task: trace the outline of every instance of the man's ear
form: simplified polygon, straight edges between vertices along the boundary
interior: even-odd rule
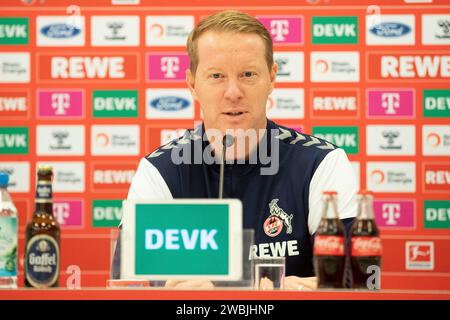
[[[186,72],[186,82],[189,89],[192,95],[195,100],[198,100],[198,97],[195,88],[195,77],[192,73],[190,69],[187,69]]]
[[[270,86],[270,93],[271,93],[275,86],[276,77],[278,69],[278,67],[277,63],[274,62],[270,71],[270,79],[271,83]]]

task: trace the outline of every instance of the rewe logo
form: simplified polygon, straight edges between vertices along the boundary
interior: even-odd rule
[[[425,191],[444,192],[450,192],[450,164],[446,163],[447,164],[424,164],[424,175],[425,183],[424,187]]]
[[[367,93],[368,97],[368,117],[414,117],[414,89],[385,90],[368,89]]]
[[[282,17],[278,16],[276,17],[256,17],[265,27],[270,33],[272,37],[273,42],[277,44],[303,44],[303,17],[288,16]]]
[[[356,117],[358,114],[358,106],[359,102],[358,91],[357,89],[343,89],[338,91],[334,89],[312,89],[312,113],[313,117]]]
[[[29,94],[27,90],[0,90],[0,118],[6,119],[9,118],[26,118],[28,115],[28,108]]]
[[[271,21],[270,22],[270,32],[273,37],[273,40],[279,42],[285,41],[286,37],[289,33],[289,21],[287,20],[273,20]]]
[[[92,169],[92,187],[93,191],[128,190],[136,171],[136,165],[132,163],[94,163]]]
[[[121,80],[136,80],[138,72],[137,67],[138,62],[136,54],[127,54],[111,56],[107,55],[101,55],[89,54],[81,56],[74,56],[63,54],[53,55],[55,54],[38,54],[37,59],[39,71],[38,76],[40,80],[78,80],[89,79],[96,80],[100,79]]]
[[[367,57],[368,67],[368,80],[383,80],[387,79],[396,80],[394,79],[402,80],[406,79],[421,80],[434,80],[441,81],[450,78],[450,56],[442,54],[438,55],[432,55],[421,53],[408,55],[398,54],[381,54],[369,53]]]
[[[434,270],[434,242],[430,241],[406,241],[406,270]]]
[[[414,201],[410,200],[375,200],[373,206],[374,210],[374,214],[377,225],[381,228],[410,228],[414,227],[415,223],[415,205]]]
[[[180,250],[180,245],[179,241],[180,237],[184,249],[189,250],[195,250],[198,246],[200,250],[218,250],[218,246],[214,237],[217,233],[216,229],[209,230],[205,229],[194,229],[190,231],[186,229],[168,229],[164,230],[154,229],[147,229],[145,232],[145,249],[150,250],[156,250],[160,249],[164,246],[166,250]]]
[[[184,81],[185,74],[185,70],[189,67],[189,57],[185,54],[168,54],[150,53],[147,57],[147,66],[146,68],[149,81]]]

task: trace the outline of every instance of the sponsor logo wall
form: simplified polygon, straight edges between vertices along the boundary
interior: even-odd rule
[[[185,45],[188,34],[202,17],[216,11],[213,7],[192,8],[181,12],[134,5],[118,7],[108,4],[109,11],[80,6],[80,16],[68,16],[43,4],[41,10],[28,10],[26,6],[0,13],[0,169],[11,174],[10,189],[19,209],[21,231],[33,212],[37,164],[46,163],[54,166],[54,213],[61,225],[64,245],[61,271],[80,260],[79,264],[87,274],[82,285],[103,285],[109,274],[111,254],[111,237],[122,216],[121,200],[126,198],[128,189],[141,157],[182,134],[186,128],[192,128],[202,120],[201,110],[184,84],[185,70],[190,67]],[[383,288],[450,289],[450,84],[450,6],[438,9],[431,5],[393,10],[384,6],[380,16],[366,14],[366,6],[349,6],[344,11],[321,10],[319,6],[305,6],[287,10],[263,7],[248,11],[260,20],[269,31],[274,42],[274,59],[278,64],[277,84],[266,105],[268,117],[281,124],[327,140],[344,149],[352,163],[361,189],[369,189],[375,192],[374,214],[387,249],[383,261]],[[76,245],[76,239],[92,252],[84,256],[83,248]]]

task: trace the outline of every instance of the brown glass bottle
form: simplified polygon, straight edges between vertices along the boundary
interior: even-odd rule
[[[25,286],[38,288],[59,287],[60,247],[60,226],[53,214],[52,191],[52,185],[53,171],[51,166],[39,166],[37,176],[36,196],[35,201],[36,207],[32,218],[27,224],[26,228],[25,251],[24,265],[25,281]]]

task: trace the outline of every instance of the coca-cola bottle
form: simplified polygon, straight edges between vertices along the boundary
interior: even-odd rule
[[[344,288],[345,258],[345,250],[344,227],[338,216],[337,203],[337,193],[334,191],[325,191],[323,194],[323,208],[321,220],[315,235],[314,246],[314,263],[315,273],[318,278],[318,288]]]
[[[382,247],[378,229],[373,214],[373,194],[369,191],[360,191],[358,194],[358,208],[357,215],[354,221],[350,232],[351,238],[350,257],[352,277],[352,288],[376,289],[380,289],[380,279]]]

